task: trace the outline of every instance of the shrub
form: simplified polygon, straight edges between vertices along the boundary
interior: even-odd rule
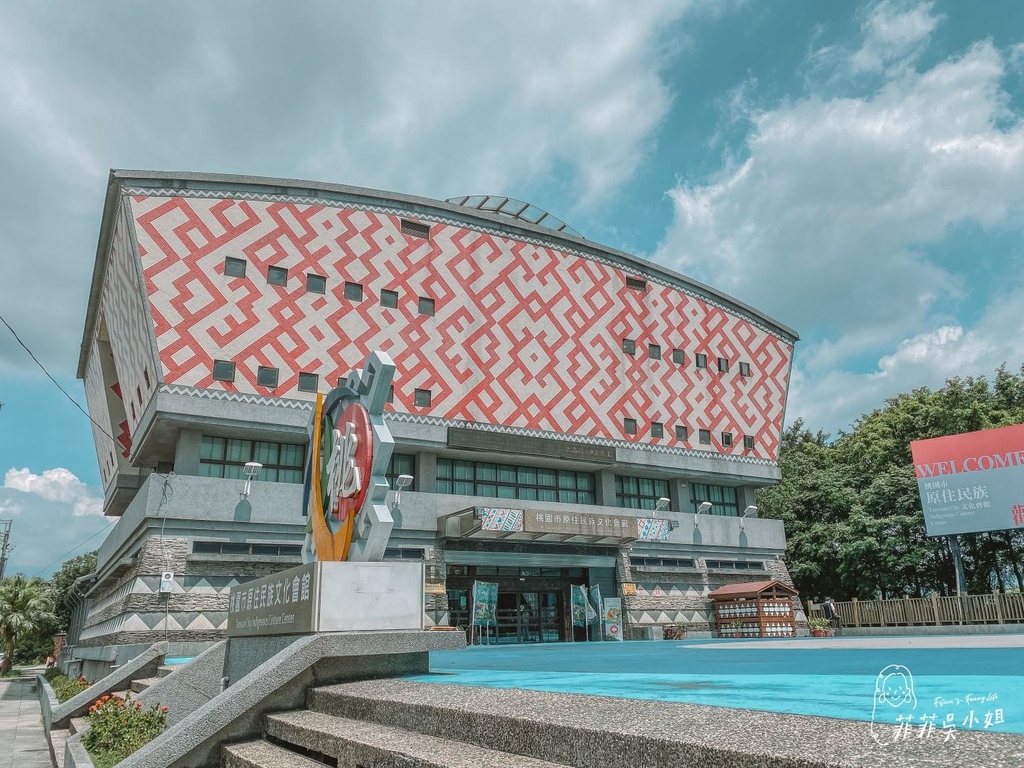
[[[55,676],[51,677],[47,676],[56,697],[59,702],[67,701],[88,688],[90,684],[83,675],[75,680],[59,673]]]
[[[143,746],[165,730],[167,722],[167,706],[154,705],[145,710],[141,702],[132,701],[130,693],[126,693],[124,698],[106,695],[97,700],[89,709],[88,720],[90,728],[82,740],[96,765],[116,764]]]

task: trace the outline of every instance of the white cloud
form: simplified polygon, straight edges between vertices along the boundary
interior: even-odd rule
[[[70,471],[63,468],[49,469],[38,475],[33,473],[27,468],[18,469],[12,468],[5,473],[4,487],[28,494],[33,494],[44,499],[70,504],[75,516],[92,515],[102,515],[103,499],[90,493],[89,488]]]
[[[887,66],[895,62],[905,63],[912,58],[916,58],[924,49],[928,40],[943,17],[932,14],[934,2],[913,3],[884,0],[871,8],[862,29],[865,35],[863,46],[850,58],[850,67],[853,72],[880,72]]]

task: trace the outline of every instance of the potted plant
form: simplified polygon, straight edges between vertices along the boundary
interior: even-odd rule
[[[684,621],[679,620],[675,622],[673,630],[675,639],[686,639],[686,626]]]
[[[822,637],[832,636],[833,632],[830,621],[822,617],[809,617],[807,620],[811,636]]]

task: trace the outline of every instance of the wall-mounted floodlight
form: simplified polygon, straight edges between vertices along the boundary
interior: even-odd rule
[[[259,474],[263,467],[262,463],[254,462],[247,462],[243,468],[243,472],[246,478],[241,494],[242,500],[249,496],[251,488],[251,481],[255,479]]]
[[[400,503],[400,499],[401,491],[413,484],[414,476],[406,474],[400,474],[395,481],[395,490],[394,507],[398,507]]]
[[[697,509],[695,515],[694,522],[694,526],[696,529],[699,525],[699,517],[701,514],[705,514],[711,510],[713,505],[711,502],[705,501],[700,504]]]
[[[671,503],[670,499],[666,497],[662,497],[657,500],[655,511],[664,511],[668,509]]]
[[[674,530],[678,529],[680,525],[679,521],[675,520],[671,520],[670,522],[669,520],[669,528],[670,530]]]
[[[747,506],[740,517],[740,529],[743,530],[744,528],[744,520],[746,517],[756,515],[758,507],[754,505],[749,505],[751,506]]]

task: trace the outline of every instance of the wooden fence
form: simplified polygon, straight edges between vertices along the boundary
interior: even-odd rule
[[[994,593],[946,597],[909,598],[882,600],[854,600],[834,603],[845,627],[928,626],[971,624],[989,624],[1024,623],[1024,593]],[[821,606],[809,601],[809,615],[821,616]]]

